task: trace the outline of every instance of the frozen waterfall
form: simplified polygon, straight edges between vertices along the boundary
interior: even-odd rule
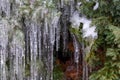
[[[79,74],[79,70],[80,56],[84,57],[85,56],[84,49],[85,51],[84,44],[82,45],[80,44],[84,42],[79,42],[79,41],[75,34],[74,34],[69,31],[70,25],[73,28],[79,29],[80,23],[83,23],[83,27],[82,30],[83,34],[82,37],[86,39],[90,37],[94,39],[95,38],[97,37],[97,33],[95,31],[95,26],[91,27],[90,24],[91,24],[91,20],[87,19],[85,16],[81,16],[76,7],[80,6],[80,3],[79,5],[75,4],[80,2],[76,0],[62,0],[58,1],[50,0],[0,0],[0,80],[53,80],[53,73],[54,63],[53,59],[54,57],[53,53],[59,51],[61,43],[59,42],[62,40],[63,53],[67,52],[67,46],[69,41],[68,36],[72,37],[73,44],[74,48],[74,61],[77,65],[77,71]],[[83,73],[83,77],[82,80],[88,80],[87,66],[84,61],[84,59],[80,58],[82,59],[83,67],[83,72],[85,69],[85,73]],[[95,6],[94,10],[97,9],[98,3],[96,3],[96,8]],[[79,53],[81,48],[83,53]],[[54,5],[53,2],[57,2]]]

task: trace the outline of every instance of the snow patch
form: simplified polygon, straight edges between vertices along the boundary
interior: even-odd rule
[[[76,11],[75,11],[70,19],[71,24],[72,22],[72,27],[79,29],[79,26],[81,21],[79,15],[80,14]]]
[[[93,39],[97,37],[97,32],[95,32],[96,27],[95,26],[91,26],[91,20],[86,18],[85,16],[80,17],[79,14],[79,12],[77,11],[75,11],[72,16],[70,20],[72,24],[72,27],[75,28],[79,29],[80,23],[83,23],[83,29],[82,27],[83,34],[83,38],[88,37],[92,37]]]
[[[93,10],[97,10],[99,6],[99,3],[97,1],[95,5],[93,8]]]

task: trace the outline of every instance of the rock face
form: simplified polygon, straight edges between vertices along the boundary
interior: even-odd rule
[[[79,5],[76,4],[80,2],[76,0],[24,0],[0,0],[0,80],[53,80],[53,53],[61,50],[62,54],[66,53],[68,49],[68,47],[72,53],[73,51],[73,57],[72,58],[75,64],[75,66],[71,65],[67,66],[65,70],[66,78],[69,80],[78,80],[79,73],[83,77],[82,80],[88,80],[88,70],[87,66],[84,62],[83,57],[84,59],[84,54],[80,52],[81,47],[79,42],[75,34],[71,33],[69,29],[72,24],[71,19],[79,6]],[[82,75],[79,71],[79,62],[82,66],[83,73]],[[72,39],[73,43],[69,43],[69,39]],[[77,23],[77,27],[79,27],[79,20]],[[72,20],[76,22],[76,17]],[[79,14],[78,12],[78,17],[80,18]]]

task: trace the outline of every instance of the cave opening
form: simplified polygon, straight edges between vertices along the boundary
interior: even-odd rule
[[[60,41],[60,46],[58,50],[59,51],[54,50],[54,70],[52,71],[56,72],[57,71],[58,71],[57,74],[61,73],[63,75],[59,75],[62,79],[59,79],[58,78],[58,76],[57,77],[55,75],[55,73],[52,75],[55,77],[54,79],[55,80],[56,80],[57,79],[55,79],[56,77],[57,78],[58,79],[57,80],[59,80],[65,79],[66,80],[80,80],[80,78],[82,75],[82,56],[81,52],[79,55],[79,59],[78,66],[77,65],[76,61],[75,63],[74,55],[75,57],[74,53],[75,49],[74,48],[73,39],[69,31],[68,32],[68,39],[66,48],[64,50],[63,44],[64,46],[63,41],[62,35],[61,34]],[[79,71],[77,74],[77,66]],[[79,79],[78,79],[78,75],[79,75]],[[56,49],[56,47],[53,48]]]

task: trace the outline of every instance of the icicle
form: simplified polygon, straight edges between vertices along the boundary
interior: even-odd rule
[[[79,44],[76,39],[75,35],[73,35],[73,37],[74,43],[73,41],[75,50],[74,54],[74,58],[76,63],[79,63],[79,48],[78,44]]]
[[[6,64],[7,57],[8,55],[7,50],[8,36],[9,26],[10,26],[8,22],[6,21],[8,20],[2,20],[4,19],[0,20],[0,80],[7,80],[7,72],[8,72]]]
[[[48,60],[50,71],[49,69],[50,73],[50,80],[53,80],[53,53],[55,41],[55,29],[56,29],[58,25],[57,26],[59,19],[60,16],[56,15],[53,14],[52,17],[53,17],[52,24],[51,23],[49,20],[50,24],[49,22],[49,34],[50,42],[48,42]],[[59,35],[58,36],[59,38]]]
[[[63,38],[63,51],[66,52],[67,40],[68,40],[67,36],[68,38],[67,30],[67,26],[65,22],[65,25],[63,29],[64,29],[63,32],[63,36],[62,34]]]
[[[79,44],[74,34],[71,34],[73,38],[73,45],[75,50],[74,51],[74,61],[76,64],[77,72],[77,76],[78,78],[79,68],[79,50],[80,52],[79,48]]]
[[[37,53],[38,49],[37,51],[38,47],[37,49],[37,25],[36,27],[35,23],[31,23],[30,28],[31,32],[30,30],[30,49],[31,63],[30,67],[31,75],[31,80],[36,80],[37,73],[36,69],[37,70],[36,64],[38,63],[36,62],[37,60],[38,51]]]
[[[61,27],[61,31],[63,42],[63,51],[66,52],[67,48],[66,50],[67,46],[68,38],[67,39],[68,35],[68,26],[69,28],[68,23],[70,15],[70,13],[69,6],[65,6],[63,12],[62,10],[61,21],[60,19],[61,23],[60,21]]]
[[[56,41],[59,41],[60,37],[60,26],[58,25],[60,16],[59,12],[58,15],[55,16],[52,22],[52,27],[51,25],[52,29],[50,30],[54,30],[50,32],[52,33],[51,36],[51,41],[52,45],[54,45],[55,39],[55,29],[57,29],[57,31],[56,35],[57,33],[56,37],[57,37]]]
[[[41,51],[42,47],[41,49],[42,45],[41,43],[42,43],[41,39],[42,41],[41,37],[42,38],[41,28],[41,24],[39,25],[37,31],[38,29],[37,33],[38,32],[37,34],[38,38],[38,50],[39,58],[41,61],[42,49]]]
[[[70,14],[72,17],[72,13],[73,14],[75,10],[75,5],[74,7],[75,3],[74,0],[70,0]]]
[[[60,37],[60,24],[59,21],[56,29],[56,51],[58,51],[60,44],[59,45]]]
[[[61,0],[61,8],[65,7],[64,6],[64,0]]]
[[[0,9],[0,14],[1,14],[5,17],[10,17],[10,0],[0,0],[0,7],[1,11]]]
[[[49,36],[48,29],[48,25],[47,18],[45,18],[44,27],[43,39],[43,43],[46,49],[47,49],[48,46],[46,40],[47,42],[48,34]]]
[[[88,80],[89,75],[88,77],[89,74],[88,73],[89,68],[88,70],[88,66],[84,59],[85,59],[86,54],[85,51],[84,43],[82,43],[82,54],[83,52],[82,56],[83,60],[82,64],[83,68],[82,80]]]
[[[10,78],[11,80],[14,79],[15,80],[19,79],[23,80],[24,78],[25,62],[24,64],[25,59],[24,50],[24,36],[23,32],[18,29],[17,28],[17,27],[13,29],[14,35],[13,33],[12,40],[12,41],[9,46],[10,46],[10,53],[11,51],[10,57],[11,55],[10,60],[10,73],[11,71]]]

